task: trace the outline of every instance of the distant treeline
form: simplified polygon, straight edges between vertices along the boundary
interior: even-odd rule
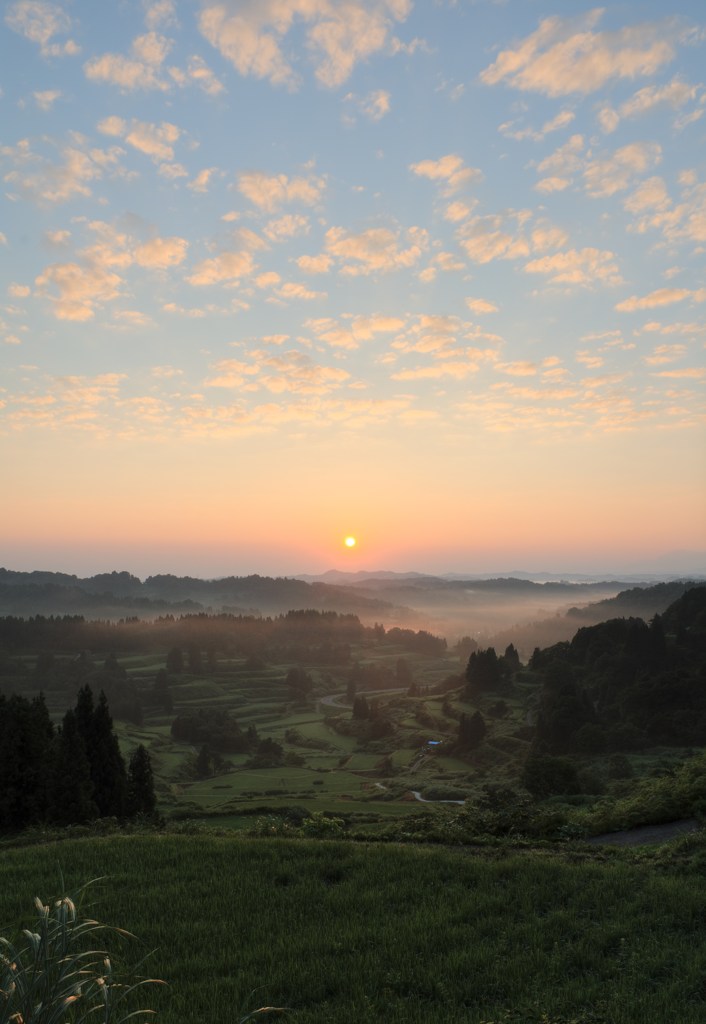
[[[350,587],[308,582],[298,579],[265,577],[257,575],[208,580],[164,574],[150,577],[143,581],[127,572],[111,572],[83,578],[68,574],[48,572],[19,572],[0,568],[0,611],[54,614],[65,612],[98,613],[111,617],[133,611],[146,615],[169,611],[173,612],[222,610],[246,614],[251,612],[280,613],[292,608],[315,607],[326,610],[364,612],[369,616],[389,612],[392,606],[389,602],[363,594]]]
[[[0,649],[10,653],[25,651],[77,652],[83,650],[110,651],[144,651],[196,644],[201,648],[237,655],[256,656],[269,653],[274,661],[280,655],[291,656],[298,648],[308,660],[312,645],[348,645],[384,641],[418,653],[443,654],[447,641],[422,630],[393,628],[386,630],[383,625],[364,626],[356,615],[313,610],[295,610],[273,617],[245,616],[222,613],[214,615],[203,613],[160,617],[154,620],[143,620],[132,617],[113,622],[86,619],[82,616],[32,616],[28,618],[9,616],[0,618]],[[279,657],[282,661],[296,658]]]

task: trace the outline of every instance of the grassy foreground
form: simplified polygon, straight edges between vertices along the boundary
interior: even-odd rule
[[[691,837],[652,853],[490,850],[365,845],[316,841],[157,835],[73,840],[44,846],[5,849],[0,856],[0,929],[5,936],[30,915],[33,897],[59,895],[61,869],[68,892],[92,877],[106,876],[89,890],[93,916],[140,936],[118,953],[136,962],[154,948],[144,970],[170,984],[149,994],[163,1024],[231,1024],[242,1011],[267,1003],[293,1008],[288,1018],[300,1024],[376,1022],[418,1024],[507,1020],[504,1010],[523,1010],[513,1021],[539,1021],[538,1010],[547,1010],[550,1020],[634,1024],[701,1024],[706,1018],[704,839]]]

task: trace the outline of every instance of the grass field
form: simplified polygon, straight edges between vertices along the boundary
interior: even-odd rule
[[[61,869],[68,891],[99,875],[104,879],[90,889],[91,915],[134,932],[140,941],[124,946],[123,955],[136,961],[152,949],[146,970],[170,984],[147,995],[163,1024],[231,1024],[240,1011],[267,1003],[291,1007],[288,1018],[300,1024],[383,1022],[387,1024],[475,1024],[502,1019],[503,1010],[526,1008],[516,1021],[539,1021],[543,1009],[552,1021],[611,1024],[702,1024],[706,1016],[706,951],[704,947],[706,843],[699,837],[677,841],[661,851],[635,854],[624,851],[472,849],[385,846],[293,840],[244,839],[231,836],[123,836],[3,850],[0,862],[0,921],[5,935],[31,916],[33,896],[59,895]]]

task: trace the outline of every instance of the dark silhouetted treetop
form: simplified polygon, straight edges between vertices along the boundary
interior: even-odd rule
[[[140,743],[131,756],[128,767],[127,780],[127,803],[129,816],[144,815],[153,815],[156,808],[153,773],[150,756],[145,747]]]

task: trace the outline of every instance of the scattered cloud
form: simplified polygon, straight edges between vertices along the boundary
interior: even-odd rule
[[[102,120],[96,127],[103,134],[118,137],[157,163],[172,161],[174,157],[174,145],[182,134],[182,130],[171,122],[151,123],[132,119],[129,124],[120,117],[111,116]]]
[[[364,97],[360,97],[353,93],[349,93],[343,98],[345,102],[372,121],[376,122],[381,120],[391,110],[390,95],[386,90],[380,89],[371,92]],[[352,123],[356,120],[350,113],[346,113],[345,118],[346,122]]]
[[[45,90],[43,91],[36,91],[32,94],[37,105],[42,111],[47,112],[51,110],[55,102],[60,98],[62,94],[60,90]]]
[[[286,174],[270,175],[260,171],[242,172],[238,177],[238,189],[250,202],[265,212],[271,213],[285,205],[298,203],[309,206],[315,205],[320,199],[325,186],[325,178],[313,176],[289,178]]]
[[[689,299],[696,302],[706,301],[706,288],[695,290],[664,287],[641,297],[633,296],[620,302],[615,306],[616,310],[623,312],[630,312],[666,306]]]
[[[308,217],[301,215],[286,214],[281,217],[270,221],[264,226],[264,233],[269,240],[273,242],[282,242],[294,237],[303,235],[309,233],[310,225]]]
[[[609,157],[603,160],[588,161],[583,171],[587,194],[592,197],[608,197],[629,187],[636,176],[643,174],[661,161],[662,147],[656,143],[632,143],[618,149]]]
[[[534,141],[542,141],[548,134],[566,127],[574,120],[575,114],[569,110],[562,110],[555,117],[545,122],[539,130],[528,128],[519,129],[514,127],[515,122],[505,122],[499,126],[498,131],[506,137],[521,141],[527,139]]]
[[[397,333],[405,327],[405,320],[398,317],[386,315],[356,316],[349,314],[342,316],[342,322],[333,318],[308,319],[304,326],[314,334],[317,340],[324,342],[332,347],[353,350],[358,349],[362,343],[371,341],[379,336]]]
[[[170,87],[170,81],[163,77],[162,66],[172,46],[171,40],[153,31],[137,37],[133,40],[130,56],[112,53],[107,53],[86,62],[84,72],[89,80],[107,83],[116,86],[125,92],[140,90],[152,90],[167,91]]]
[[[254,261],[251,253],[246,251],[238,252],[224,252],[215,257],[204,260],[196,265],[191,275],[186,278],[189,283],[196,286],[205,286],[223,283],[231,284],[236,283],[242,278],[250,275],[254,269]]]
[[[466,304],[471,311],[478,314],[484,314],[493,313],[498,311],[498,306],[493,303],[483,299],[467,297],[465,300]]]
[[[594,31],[606,8],[597,8],[574,17],[553,16],[542,20],[537,30],[519,43],[516,48],[503,50],[494,62],[481,72],[480,78],[487,86],[503,82],[522,91],[538,92],[553,98],[579,93],[585,95],[595,92],[612,79],[633,79],[654,74],[675,57],[677,43],[684,37],[683,25],[677,18],[667,18],[657,22],[646,22],[612,31]]]
[[[623,282],[614,252],[589,247],[579,250],[574,249],[539,258],[524,265],[524,272],[546,274],[550,284],[564,284],[590,287],[596,283],[612,286]]]
[[[187,184],[187,187],[195,193],[204,194],[207,192],[212,177],[218,173],[217,168],[205,168],[198,172],[195,178]]]
[[[309,289],[303,284],[296,282],[287,282],[277,289],[277,295],[281,298],[286,300],[291,299],[296,299],[310,301],[318,299],[322,299],[326,297],[326,293],[316,291]]]
[[[497,259],[516,259],[529,256],[533,252],[543,252],[563,246],[568,241],[564,231],[546,222],[536,222],[531,229],[532,213],[528,209],[471,217],[462,223],[456,231],[459,243],[471,260],[482,265]]]
[[[83,322],[93,319],[97,308],[107,302],[117,297],[120,293],[121,279],[118,275],[98,265],[82,266],[74,262],[50,264],[36,279],[35,285],[40,295],[47,295],[52,303],[56,319]]]
[[[31,294],[31,289],[28,285],[23,285],[13,282],[7,288],[8,295],[14,298],[25,298]]]
[[[449,197],[471,182],[482,179],[482,172],[476,168],[466,167],[462,158],[455,154],[448,154],[435,161],[429,159],[410,165],[410,169],[414,174],[440,183],[442,195]]]
[[[652,366],[673,362],[684,357],[687,352],[687,347],[683,344],[664,344],[655,347],[652,353],[644,357],[645,363]]]
[[[145,21],[148,29],[154,30],[162,26],[174,26],[177,22],[174,0],[143,0],[143,5],[145,9]]]
[[[325,87],[336,88],[346,81],[357,64],[378,53],[390,52],[394,39],[392,32],[394,22],[404,21],[411,9],[411,0],[348,0],[344,5],[331,0],[265,0],[245,5],[234,0],[205,1],[199,16],[199,28],[204,37],[243,75],[269,80],[272,84],[296,88],[300,75],[292,65],[283,45],[296,20],[303,24],[307,50],[314,64],[316,79]]]
[[[215,375],[204,382],[207,387],[229,388],[249,391],[266,390],[274,394],[290,394],[323,395],[337,389],[350,380],[350,374],[341,368],[324,366],[316,363],[307,355],[295,350],[285,352],[280,355],[265,351],[256,350],[251,353],[248,361],[230,359],[222,360],[214,364]]]
[[[4,175],[4,181],[18,190],[18,194],[30,201],[46,204],[62,203],[79,196],[91,196],[90,183],[103,177],[107,171],[118,170],[120,159],[125,153],[121,148],[115,147],[105,150],[89,147],[84,137],[73,132],[71,142],[60,147],[60,160],[57,164],[48,157],[32,150],[29,140],[23,139],[12,147],[0,146],[0,157],[4,158],[15,168]]]
[[[675,110],[698,98],[701,86],[691,85],[676,75],[670,82],[662,86],[652,85],[643,87],[616,109],[606,106],[599,111],[599,122],[604,132],[609,133],[615,131],[622,119],[639,117],[648,113],[658,106],[667,106]]]
[[[185,239],[177,237],[169,238],[156,238],[136,247],[134,254],[135,262],[140,266],[152,269],[164,269],[181,264],[186,257],[188,243]]]
[[[326,273],[330,270],[333,260],[331,256],[326,254],[320,254],[315,256],[303,255],[296,259],[296,264],[303,272],[314,274]]]
[[[371,228],[358,233],[348,232],[344,227],[333,227],[327,230],[325,237],[325,252],[340,262],[340,273],[350,276],[357,276],[408,268],[416,264],[429,244],[427,231],[415,226],[402,233],[386,228]]]
[[[67,35],[71,29],[71,20],[64,10],[58,5],[40,0],[18,0],[8,6],[5,16],[5,22],[13,30],[39,46],[41,54],[46,57],[76,56],[80,51],[80,47],[71,39],[61,43],[53,41],[55,36]]]

